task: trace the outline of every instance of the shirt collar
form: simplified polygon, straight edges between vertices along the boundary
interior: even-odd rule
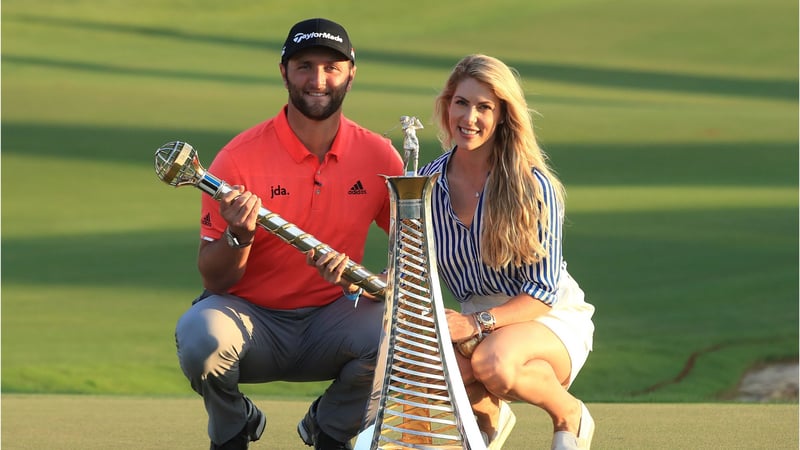
[[[288,103],[275,118],[275,126],[279,141],[296,163],[299,163],[308,158],[317,158],[305,146],[299,139],[289,125],[287,115]],[[347,145],[341,137],[343,134],[343,126],[348,120],[343,116],[341,116],[339,128],[332,144],[331,148],[326,155],[338,159],[345,150]]]

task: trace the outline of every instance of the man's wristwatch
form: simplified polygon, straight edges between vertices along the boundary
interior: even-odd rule
[[[475,318],[481,329],[481,333],[486,334],[491,333],[494,329],[496,324],[494,316],[488,311],[480,311],[475,313],[474,314]]]
[[[236,236],[232,234],[230,228],[226,228],[226,229],[224,234],[227,240],[228,245],[232,248],[240,249],[247,247],[251,245],[253,241],[252,240],[248,242],[244,243],[240,242]]]

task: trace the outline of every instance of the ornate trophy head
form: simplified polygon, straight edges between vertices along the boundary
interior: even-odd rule
[[[197,185],[203,177],[205,171],[200,164],[196,151],[190,144],[180,141],[174,141],[163,145],[156,151],[155,158],[155,171],[158,177],[163,181],[168,184],[176,187],[186,185]]]

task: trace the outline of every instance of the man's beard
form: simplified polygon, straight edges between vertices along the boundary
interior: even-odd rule
[[[329,90],[328,95],[329,102],[325,105],[321,103],[317,103],[311,104],[305,100],[302,89],[290,83],[288,91],[290,100],[293,106],[309,119],[317,121],[322,121],[328,118],[340,109],[347,92],[348,82],[339,87],[333,88]]]

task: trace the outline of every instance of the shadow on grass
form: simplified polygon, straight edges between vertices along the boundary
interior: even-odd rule
[[[620,280],[620,286],[656,289],[655,283],[667,283],[679,278],[687,285],[694,280],[708,282],[715,277],[749,272],[750,261],[770,255],[769,260],[761,263],[764,270],[793,263],[796,267],[797,246],[791,246],[791,231],[797,227],[796,210],[776,208],[764,210],[732,210],[693,212],[690,216],[681,218],[672,211],[640,213],[583,213],[574,215],[566,244],[570,264],[587,272],[593,282],[603,283],[600,272],[589,269],[603,262],[609,254],[613,254],[618,272],[641,274]],[[24,283],[69,285],[96,284],[131,286],[145,284],[156,287],[184,287],[197,281],[195,262],[197,248],[197,229],[154,231],[77,235],[65,240],[62,236],[2,237],[3,276],[6,283]],[[757,242],[747,238],[752,232],[773,236],[771,241]],[[767,215],[773,218],[762,225],[749,221],[748,216]],[[715,230],[715,224],[727,224],[725,229]]]
[[[762,79],[658,72],[652,71],[595,67],[516,60],[509,59],[505,62],[516,68],[524,77],[551,80],[589,86],[691,93],[698,93],[792,101],[796,101],[798,94],[798,79]],[[260,50],[272,48],[278,50],[282,45],[282,40],[252,39],[182,30],[173,28],[102,22],[37,15],[6,15],[2,20],[33,23],[62,27],[162,38],[168,40],[249,48]],[[452,56],[432,55],[359,47],[359,60],[399,65],[409,68],[417,67],[449,71],[458,59]],[[83,70],[141,75],[141,70],[50,59],[34,58],[21,55],[3,55],[3,63],[22,63],[46,66],[65,66]],[[260,78],[210,74],[200,75],[187,72],[157,71],[144,71],[147,75],[178,76],[192,78],[199,76],[217,81],[236,82],[262,82]]]
[[[609,143],[591,145],[566,142],[545,147],[566,184],[595,185],[726,185],[797,186],[798,157],[796,141],[780,142],[739,142],[701,143],[692,142],[651,144]],[[152,164],[152,156],[159,146],[172,140],[184,140],[194,145],[207,168],[217,151],[241,130],[227,132],[190,129],[139,129],[11,122],[5,121],[2,127],[3,153],[45,157],[49,156],[131,164]],[[432,139],[421,139],[421,161],[430,161],[440,154],[438,142]]]
[[[181,140],[192,143],[197,149],[206,166],[210,163],[217,151],[229,141],[239,130],[228,133],[217,131],[207,131],[192,129],[139,129],[116,127],[99,127],[68,125],[57,125],[30,123],[2,122],[3,154],[17,153],[28,156],[53,157],[141,165],[152,165],[156,149],[166,142]]]

